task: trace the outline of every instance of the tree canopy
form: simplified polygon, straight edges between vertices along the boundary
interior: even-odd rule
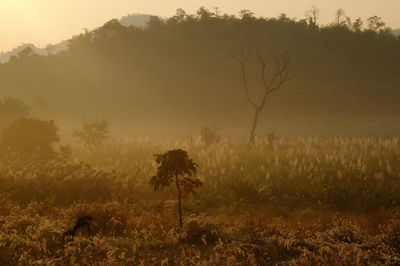
[[[398,100],[400,96],[400,40],[387,29],[380,18],[372,16],[368,21],[345,19],[345,12],[338,12],[337,22],[324,26],[318,24],[318,10],[314,9],[307,13],[304,19],[296,20],[283,14],[275,18],[256,17],[251,11],[245,10],[238,16],[223,14],[218,10],[209,10],[202,8],[195,14],[188,14],[181,9],[172,17],[165,19],[152,16],[146,28],[122,26],[116,19],[93,31],[87,31],[72,38],[68,50],[55,55],[44,56],[34,55],[27,51],[8,63],[0,65],[0,85],[9,95],[31,99],[39,97],[51,102],[70,116],[85,115],[112,116],[125,121],[133,121],[137,124],[158,121],[168,121],[173,118],[182,121],[194,121],[198,124],[207,124],[209,117],[234,121],[249,107],[243,102],[238,65],[232,60],[243,46],[251,50],[261,46],[272,62],[272,55],[288,50],[293,56],[293,76],[288,88],[276,97],[269,107],[269,114],[301,115],[316,114],[360,114],[371,115],[386,114],[399,115]]]

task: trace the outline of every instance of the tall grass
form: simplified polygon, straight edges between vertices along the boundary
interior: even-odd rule
[[[153,155],[169,149],[180,148],[186,149],[199,165],[199,174],[206,186],[198,193],[198,200],[219,202],[223,204],[234,201],[239,201],[253,205],[267,204],[278,205],[317,205],[340,209],[367,210],[371,208],[396,206],[400,199],[400,138],[390,138],[386,139],[372,138],[279,138],[271,145],[267,137],[257,139],[255,147],[249,150],[243,143],[225,140],[205,148],[198,137],[192,141],[161,141],[145,139],[112,145],[104,149],[94,151],[76,150],[75,157],[101,167],[113,167],[119,171],[125,172],[135,179],[135,186],[146,188],[149,178],[154,172]]]
[[[38,158],[21,157],[14,154],[1,154],[0,159],[0,265],[234,265],[271,265],[276,264],[317,265],[400,264],[400,215],[396,209],[400,200],[400,138],[278,138],[272,142],[267,138],[258,138],[254,147],[248,150],[246,143],[225,139],[206,148],[200,139],[163,141],[147,138],[110,144],[99,149],[73,148],[72,159],[56,158],[49,161]],[[182,230],[178,228],[173,191],[153,192],[148,183],[155,170],[154,155],[175,148],[185,149],[198,164],[198,175],[205,184],[191,200],[186,201],[186,223]],[[92,215],[97,223],[91,236],[82,231],[73,243],[64,243],[62,235],[80,215]]]

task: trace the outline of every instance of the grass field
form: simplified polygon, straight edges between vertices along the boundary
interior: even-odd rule
[[[241,141],[225,140],[206,148],[197,137],[190,140],[165,141],[146,139],[110,143],[100,149],[92,150],[74,147],[71,159],[55,158],[50,161],[22,157],[8,153],[0,157],[0,265],[242,265],[304,264],[311,265],[400,264],[400,214],[397,210],[400,199],[400,138],[279,138],[275,139],[259,138],[251,151]],[[198,165],[198,176],[205,185],[193,196],[184,200],[184,227],[179,228],[176,206],[176,193],[173,187],[154,193],[148,183],[156,168],[153,155],[175,148],[185,149]],[[95,220],[90,234],[83,229],[72,242],[65,242],[62,235],[81,215],[92,215]]]

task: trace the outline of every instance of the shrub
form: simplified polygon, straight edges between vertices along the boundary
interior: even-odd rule
[[[202,244],[206,245],[209,243],[213,243],[217,242],[219,238],[218,231],[217,227],[214,224],[210,223],[199,223],[201,222],[195,220],[191,220],[185,225],[183,234],[181,240],[183,242],[189,244]]]
[[[124,174],[113,170],[94,167],[90,165],[82,163],[77,163],[57,157],[46,160],[32,160],[29,158],[19,158],[13,154],[8,153],[4,156],[0,156],[0,193],[6,193],[8,197],[14,201],[25,203],[36,201],[44,201],[61,204],[68,204],[76,201],[101,202],[114,199],[119,201],[123,195],[131,195],[130,179]]]
[[[73,131],[73,137],[77,138],[81,142],[88,148],[92,148],[103,145],[105,141],[110,138],[110,133],[108,121],[101,119],[98,120],[90,121],[83,121],[81,128]]]
[[[201,129],[200,136],[201,134],[201,139],[205,146],[208,147],[220,141],[220,137],[217,133],[216,129],[211,127],[203,126]]]
[[[2,130],[1,146],[7,150],[12,150],[20,154],[31,156],[31,155],[50,156],[55,154],[53,145],[59,141],[59,138],[57,133],[58,129],[54,123],[54,121],[45,121],[28,118],[21,118],[11,123]]]

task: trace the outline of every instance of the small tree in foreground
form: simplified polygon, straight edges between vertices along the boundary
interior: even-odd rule
[[[162,154],[155,155],[157,164],[158,164],[156,175],[151,178],[150,184],[155,191],[170,186],[175,179],[175,184],[177,188],[178,198],[178,207],[179,221],[181,228],[183,225],[182,209],[181,202],[184,197],[195,193],[194,190],[203,184],[199,179],[192,177],[196,174],[197,168],[197,164],[193,160],[189,158],[187,152],[178,148],[177,150],[172,150]]]

